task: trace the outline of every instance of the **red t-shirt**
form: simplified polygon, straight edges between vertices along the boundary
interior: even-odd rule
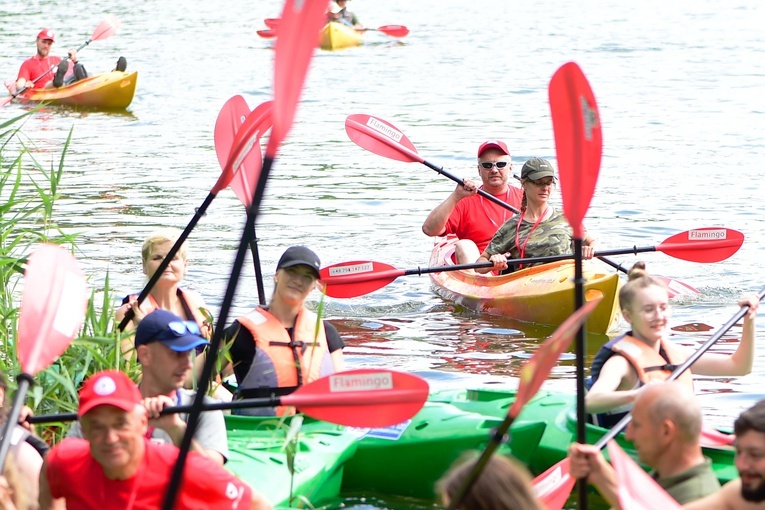
[[[91,455],[89,443],[84,439],[68,438],[52,448],[46,459],[47,467],[46,475],[53,498],[65,498],[67,510],[156,510],[162,507],[166,491],[179,450],[174,446],[166,444],[157,444],[145,439],[146,451],[142,464],[135,476],[126,480],[110,480],[104,476],[102,468]],[[250,487],[220,466],[198,453],[192,452],[188,455],[184,473],[183,487],[178,496],[175,508],[192,510],[225,510],[248,509],[252,506],[252,491]]]
[[[29,81],[34,80],[50,70],[52,66],[58,65],[61,61],[61,57],[55,56],[50,56],[43,58],[36,55],[24,61],[21,67],[17,79],[23,78]],[[35,89],[43,88],[48,82],[52,81],[55,73],[51,71],[37,81],[34,85]]]
[[[462,239],[469,239],[476,243],[479,253],[483,252],[500,226],[514,215],[513,212],[475,193],[475,195],[460,200],[447,221],[445,234],[453,234]],[[508,185],[508,191],[495,197],[520,210],[523,193],[522,189]]]

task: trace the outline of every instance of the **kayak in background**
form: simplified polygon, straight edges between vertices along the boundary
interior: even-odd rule
[[[363,42],[363,32],[357,30],[342,23],[334,22],[329,22],[322,28],[320,36],[320,48],[324,50],[336,50],[361,45]]]
[[[535,266],[499,276],[478,274],[472,271],[446,271],[430,274],[436,293],[443,298],[475,311],[504,316],[524,322],[558,326],[574,312],[574,259]],[[586,301],[602,297],[602,301],[587,320],[587,331],[604,335],[617,327],[619,319],[617,296],[621,284],[618,274],[608,272],[605,267],[596,262],[585,261],[584,270]],[[453,257],[457,238],[452,235],[436,240],[430,260],[430,266],[446,266],[455,264]]]
[[[124,109],[128,107],[132,101],[137,83],[137,71],[130,72],[113,71],[92,76],[58,88],[31,89],[18,96],[17,99],[27,102],[45,102],[50,104],[113,110]]]

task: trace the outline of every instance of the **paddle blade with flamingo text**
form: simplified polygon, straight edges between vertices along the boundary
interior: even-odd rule
[[[319,379],[299,389],[294,393],[281,398],[282,405],[294,406],[306,414],[316,419],[330,421],[348,426],[363,427],[385,427],[395,425],[415,415],[423,406],[428,396],[429,390],[428,383],[423,379],[414,375],[390,370],[358,369],[342,372]],[[348,412],[349,407],[357,406],[362,411],[358,413]],[[372,401],[375,405],[370,407]]]
[[[596,185],[600,167],[602,152],[602,137],[600,117],[592,90],[580,67],[576,63],[570,62],[558,69],[553,76],[549,85],[549,98],[552,117],[564,214],[574,231],[574,238],[584,239],[583,220],[589,207]]]
[[[381,156],[405,162],[424,162],[423,158],[417,154],[417,150],[411,142],[397,127],[382,119],[367,114],[354,114],[347,117],[345,124],[347,134],[352,141],[363,148]]]
[[[86,280],[75,259],[69,252],[57,245],[43,244],[30,257],[25,275],[18,330],[17,356],[23,371],[28,374],[34,374],[49,365],[66,350],[84,322],[88,298]]]
[[[707,227],[683,232],[673,235],[657,246],[656,250],[676,258],[694,262],[707,263],[719,262],[728,258],[737,252],[744,242],[744,234],[735,230],[722,227]]]

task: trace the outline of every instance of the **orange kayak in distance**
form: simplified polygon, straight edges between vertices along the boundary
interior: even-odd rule
[[[92,108],[117,110],[127,108],[133,99],[137,82],[137,71],[130,72],[112,71],[107,73],[92,76],[58,88],[40,89],[34,89],[25,92],[16,99],[28,102],[46,102],[50,104]]]
[[[525,322],[555,326],[559,325],[574,312],[574,260],[564,260],[519,270],[506,275],[479,274],[470,270],[448,271],[429,274],[435,291],[442,298],[475,311],[504,316]],[[589,301],[602,296],[602,300],[587,321],[587,331],[604,335],[617,327],[619,320],[617,297],[621,284],[618,274],[611,272],[602,263],[595,261],[585,261],[583,268],[585,282],[585,299]],[[455,265],[453,257],[457,238],[453,236],[436,239],[430,261],[431,266]]]

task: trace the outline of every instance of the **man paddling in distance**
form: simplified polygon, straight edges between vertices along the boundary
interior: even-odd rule
[[[344,345],[335,327],[306,308],[304,303],[319,278],[320,260],[314,252],[303,246],[294,246],[287,249],[279,259],[274,280],[274,291],[268,307],[257,308],[236,320],[225,332],[225,340],[232,342],[229,352],[233,363],[233,368],[239,388],[235,396],[243,398],[286,394],[303,385],[330,373],[342,371],[344,367],[342,349]],[[260,415],[285,414],[286,408],[250,409],[241,414]]]
[[[679,381],[647,385],[635,401],[632,412],[633,418],[626,431],[626,439],[633,442],[641,462],[653,469],[652,476],[675,500],[682,504],[694,501],[717,491],[721,487],[711,465],[711,461],[703,455],[699,441],[702,424],[702,410],[692,391]],[[592,445],[573,443],[569,448],[569,468],[571,476],[578,479],[586,479],[597,488],[606,501],[616,509],[620,508],[616,475],[613,468],[605,459],[599,449]]]
[[[477,269],[476,272],[485,273],[492,271],[505,271],[508,267],[508,259],[560,255],[573,253],[573,232],[564,215],[548,204],[556,181],[554,168],[550,162],[542,158],[535,157],[530,159],[523,165],[520,180],[522,188],[521,213],[518,218],[512,218],[503,223],[493,236],[486,248],[477,259],[478,263],[492,261],[494,267]],[[583,239],[582,256],[585,260],[594,257],[596,240],[587,233]]]
[[[455,248],[456,262],[462,264],[475,262],[485,249],[500,226],[514,215],[511,211],[477,194],[480,189],[492,195],[513,207],[520,208],[522,197],[521,189],[510,185],[508,181],[512,166],[509,151],[505,143],[497,140],[489,140],[479,145],[477,169],[483,185],[479,188],[471,179],[466,179],[458,185],[447,199],[431,211],[422,226],[423,232],[429,236],[442,236],[454,233],[459,239]]]
[[[64,79],[69,69],[68,61],[63,62],[61,57],[50,55],[50,51],[55,41],[55,33],[49,29],[42,29],[38,34],[36,40],[37,54],[23,62],[20,68],[15,86],[17,91],[26,87],[35,89],[61,87],[64,83]],[[68,57],[74,65],[73,76],[76,81],[88,76],[85,69],[77,60],[76,50],[69,50]],[[53,66],[58,66],[55,75],[50,71]],[[12,94],[16,92],[11,90]]]
[[[123,373],[115,371],[104,371],[95,374],[88,379],[80,392],[78,414],[82,423],[84,438],[67,438],[52,448],[41,470],[39,503],[41,510],[48,510],[63,499],[68,509],[114,510],[161,508],[179,450],[171,445],[154,443],[147,438],[148,419],[138,387]],[[176,508],[244,509],[269,509],[270,505],[245,483],[208,458],[192,451],[187,458],[188,464],[184,472],[183,489],[176,504]]]
[[[142,367],[142,377],[138,385],[149,420],[150,437],[152,441],[180,446],[186,429],[187,415],[173,414],[159,416],[164,407],[179,405],[190,405],[195,400],[195,392],[182,387],[192,366],[191,354],[197,347],[210,345],[200,334],[198,326],[194,321],[184,321],[169,311],[158,309],[142,318],[136,330],[135,345],[138,361]],[[191,449],[209,458],[219,465],[223,465],[228,455],[225,422],[221,411],[210,411],[200,414]],[[68,437],[85,437],[83,427],[75,422],[68,433]],[[212,403],[212,399],[205,397],[205,403]]]
[[[603,345],[596,354],[591,367],[591,386],[585,398],[586,412],[595,414],[594,420],[601,426],[610,427],[617,423],[627,412],[645,384],[654,381],[665,381],[674,370],[691,356],[693,350],[670,343],[668,326],[670,313],[667,290],[663,283],[650,277],[645,270],[645,263],[639,262],[629,271],[629,280],[619,291],[619,302],[623,317],[631,325],[631,330]],[[745,296],[738,301],[739,306],[748,306],[748,311],[744,318],[741,340],[736,350],[731,354],[706,352],[678,379],[692,389],[692,374],[712,376],[741,376],[751,372],[755,353],[755,321],[759,304],[758,296]]]
[[[735,464],[739,474],[739,478],[726,483],[721,490],[704,498],[682,507],[692,510],[752,510],[765,508],[765,399],[743,412],[734,422],[735,445],[736,453]]]

